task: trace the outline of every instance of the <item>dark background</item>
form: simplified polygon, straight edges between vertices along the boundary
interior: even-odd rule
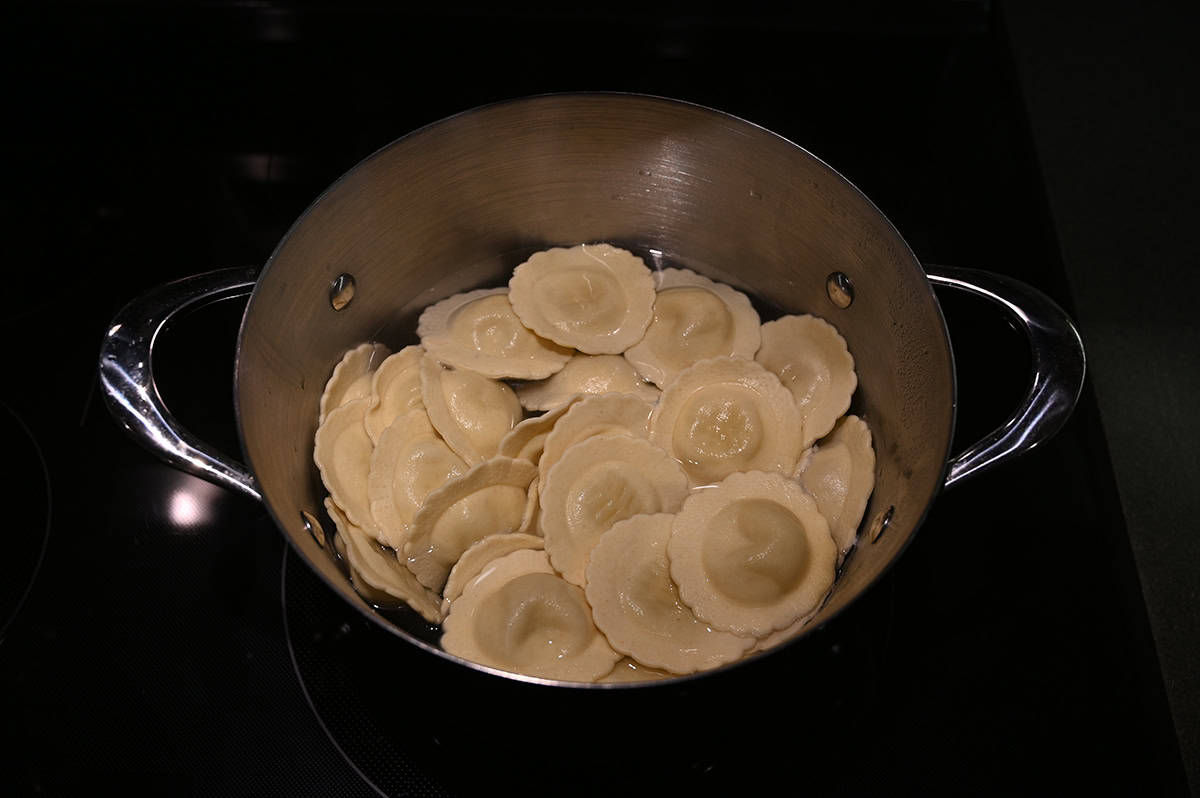
[[[779,10],[621,4],[602,6],[342,3],[51,3],[6,7],[0,33],[5,72],[5,287],[0,327],[9,346],[0,417],[14,473],[0,574],[0,794],[68,795],[110,787],[131,795],[353,795],[636,790],[632,771],[644,765],[659,786],[714,793],[777,775],[814,794],[1007,793],[1186,794],[1200,790],[1200,656],[1197,425],[1197,124],[1194,4],[934,2],[802,4]],[[759,123],[811,150],[855,182],[893,220],[922,260],[1010,273],[1043,289],[1076,317],[1089,352],[1089,379],[1075,417],[1054,443],[942,496],[917,540],[877,589],[812,641],[702,687],[597,700],[545,695],[452,672],[407,651],[337,602],[288,550],[261,506],[164,467],[121,435],[95,392],[95,355],[107,323],[124,302],[167,280],[219,267],[262,264],[296,216],[341,172],[406,131],[485,102],[561,89],[639,91],[703,103]],[[237,453],[229,382],[240,304],[230,302],[179,321],[160,342],[160,390],[199,436]],[[999,422],[1020,393],[1027,363],[1018,333],[970,300],[944,296],[962,386],[958,438],[966,444]]]

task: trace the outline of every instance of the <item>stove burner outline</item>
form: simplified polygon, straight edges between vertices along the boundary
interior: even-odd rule
[[[281,568],[281,598],[287,649],[305,700],[336,751],[377,795],[438,795],[469,794],[486,786],[487,772],[496,773],[495,753],[476,748],[495,740],[485,729],[504,729],[505,739],[535,739],[528,730],[529,718],[511,724],[488,722],[473,732],[454,726],[432,728],[420,709],[413,712],[420,722],[410,749],[403,741],[408,727],[391,728],[387,720],[409,708],[407,700],[396,696],[405,686],[379,683],[381,706],[367,706],[351,684],[360,685],[368,668],[382,662],[374,655],[387,652],[388,637],[348,608],[341,614],[339,599],[297,562],[288,563],[291,548],[286,547]],[[727,718],[745,690],[757,689],[742,679],[705,692],[687,684],[674,693],[635,699],[633,695],[540,695],[536,708],[518,696],[532,697],[527,685],[483,681],[475,674],[442,671],[417,659],[403,664],[404,681],[422,686],[420,693],[446,694],[444,690],[464,689],[460,697],[468,705],[480,700],[495,713],[501,707],[528,706],[530,715],[554,713],[559,705],[591,709],[610,722],[599,724],[605,729],[615,728],[612,719],[635,710],[661,716],[663,709],[685,710],[687,729],[709,713],[701,705],[713,697],[725,704],[722,716]],[[850,739],[869,729],[868,710],[878,697],[894,620],[894,589],[882,585],[872,609],[861,611],[859,621],[850,619],[809,654],[820,674],[835,677],[842,687],[818,700],[839,732],[820,744],[828,747],[836,739]],[[736,782],[739,777],[735,762],[748,753],[735,740],[725,740],[717,750],[692,750],[682,741],[662,754],[675,763],[672,778],[682,778],[689,788]],[[761,676],[778,684],[805,658],[786,660],[782,654],[760,671]],[[477,772],[448,772],[446,781],[439,778],[458,754],[471,749],[482,755]],[[547,767],[542,774],[554,783],[587,764],[575,757]],[[313,619],[311,644],[297,619]],[[620,779],[620,774],[594,773],[595,779]],[[441,674],[446,682],[430,682],[430,674]],[[852,683],[861,688],[857,695],[843,688]],[[624,701],[608,707],[605,698]],[[818,697],[796,695],[806,702]],[[306,599],[316,599],[314,606],[305,606]],[[825,774],[836,783],[836,773]],[[419,703],[428,697],[412,696]]]
[[[320,727],[341,757],[372,791],[385,798],[395,794],[382,788],[345,746],[341,743],[320,709],[306,679],[298,657],[291,624],[289,620],[287,583],[289,571],[287,563],[292,549],[285,546],[282,558],[280,581],[280,597],[285,639],[292,666],[302,693]],[[449,795],[438,785],[428,785],[425,792],[404,791],[405,795]],[[400,751],[373,751],[374,756],[390,757],[389,761],[397,762],[405,757]],[[381,745],[387,739],[385,734],[377,734],[371,738],[380,741]]]
[[[4,408],[11,423],[4,423],[11,430],[17,433],[14,438],[24,437],[30,446],[38,464],[45,492],[44,519],[41,544],[28,575],[24,580],[24,586],[17,591],[11,609],[0,607],[4,615],[0,615],[0,642],[4,639],[8,630],[19,614],[33,588],[44,562],[49,542],[52,517],[52,489],[49,471],[43,452],[32,432],[17,413],[6,403],[0,401],[0,407]],[[11,573],[5,578],[12,578]]]

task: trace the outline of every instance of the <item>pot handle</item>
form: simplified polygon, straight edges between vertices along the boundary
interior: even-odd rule
[[[129,303],[117,313],[104,336],[99,357],[99,376],[103,394],[111,414],[132,437],[172,466],[261,501],[262,496],[253,477],[245,467],[196,438],[181,426],[166,407],[156,387],[153,371],[153,352],[157,336],[169,320],[179,312],[225,299],[249,294],[254,287],[257,268],[231,268],[195,275],[161,285]]]
[[[1081,392],[1086,369],[1086,358],[1080,334],[1071,319],[1051,298],[1024,282],[988,271],[924,264],[927,275],[932,285],[962,290],[997,303],[1024,331],[1031,349],[1032,361],[1030,385],[1020,405],[1003,425],[949,461],[944,485],[947,489],[962,480],[1031,450],[1057,433],[1072,413]]]

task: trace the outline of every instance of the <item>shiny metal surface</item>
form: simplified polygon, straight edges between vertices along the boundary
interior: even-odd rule
[[[192,435],[175,419],[163,401],[156,387],[153,369],[153,352],[157,336],[174,315],[190,308],[227,298],[249,294],[255,282],[257,269],[227,269],[193,276],[158,287],[127,304],[114,318],[103,339],[99,359],[99,378],[103,396],[113,417],[137,440],[167,462],[184,471],[245,494],[255,499],[262,499],[253,477],[243,466]]]
[[[245,313],[237,350],[235,402],[248,473],[235,463],[222,463],[173,427],[142,364],[160,322],[137,323],[135,302],[115,324],[101,364],[111,408],[124,425],[173,463],[261,498],[296,550],[327,584],[385,629],[441,657],[484,671],[439,650],[435,631],[413,614],[382,614],[361,599],[316,538],[307,518],[324,519],[323,490],[310,455],[320,396],[331,369],[346,349],[370,339],[398,348],[413,341],[417,315],[427,305],[454,292],[505,284],[514,266],[539,248],[605,240],[631,249],[652,264],[686,266],[747,292],[774,313],[811,312],[829,319],[846,338],[861,380],[852,410],[870,422],[877,454],[876,487],[864,517],[887,519],[887,534],[865,536],[846,564],[831,596],[809,629],[829,621],[879,578],[910,541],[944,483],[950,484],[1020,450],[989,442],[958,457],[948,478],[956,398],[953,360],[946,329],[930,280],[898,232],[866,197],[830,167],[798,146],[756,125],[697,105],[637,95],[585,94],[531,97],[475,109],[414,132],[385,147],[344,175],[308,208],[280,243],[258,278]],[[342,274],[354,274],[354,302],[335,311],[329,289]],[[832,271],[854,286],[854,302],[841,308],[826,289]],[[1001,441],[1036,438],[1021,421]],[[141,309],[161,316],[162,296]],[[1067,394],[1037,392],[1034,403]]]
[[[1073,322],[1059,306],[1038,290],[1024,283],[994,273],[942,266],[925,265],[928,277],[933,284],[967,292],[993,302],[1023,330],[1029,343],[1032,357],[1030,385],[1022,401],[1009,418],[990,434],[950,460],[945,483],[946,488],[1031,450],[1058,432],[1072,413],[1082,389],[1086,368],[1086,358],[1081,337]]]
[[[346,308],[353,300],[356,288],[353,276],[349,274],[342,274],[337,276],[331,284],[329,289],[330,305],[336,311],[340,311]]]
[[[845,274],[838,272],[834,272],[827,277],[827,292],[831,301],[837,307],[843,309],[847,308],[852,304],[854,296],[853,284]]]

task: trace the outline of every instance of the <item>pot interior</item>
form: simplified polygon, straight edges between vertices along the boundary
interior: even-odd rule
[[[319,197],[284,237],[260,277],[243,319],[236,372],[236,403],[245,454],[273,516],[302,556],[345,598],[413,642],[436,651],[436,633],[414,613],[373,613],[310,532],[304,514],[323,520],[324,491],[311,456],[320,396],[333,366],[347,349],[370,339],[397,348],[415,342],[416,319],[424,307],[453,293],[506,284],[514,267],[536,250],[602,240],[630,249],[652,266],[685,266],[750,294],[766,319],[782,313],[813,313],[833,323],[848,342],[860,381],[851,410],[869,422],[876,450],[876,485],[855,550],[847,560],[831,597],[809,629],[830,619],[879,577],[910,540],[942,483],[953,428],[954,384],[952,357],[938,303],[912,251],[874,205],[846,180],[810,153],[765,129],[719,112],[670,100],[630,95],[585,94],[532,97],[475,109],[413,132],[366,158]],[[342,274],[353,277],[354,299],[340,312],[331,305],[331,286]],[[853,285],[853,302],[845,309],[831,300],[827,282],[837,272]]]

